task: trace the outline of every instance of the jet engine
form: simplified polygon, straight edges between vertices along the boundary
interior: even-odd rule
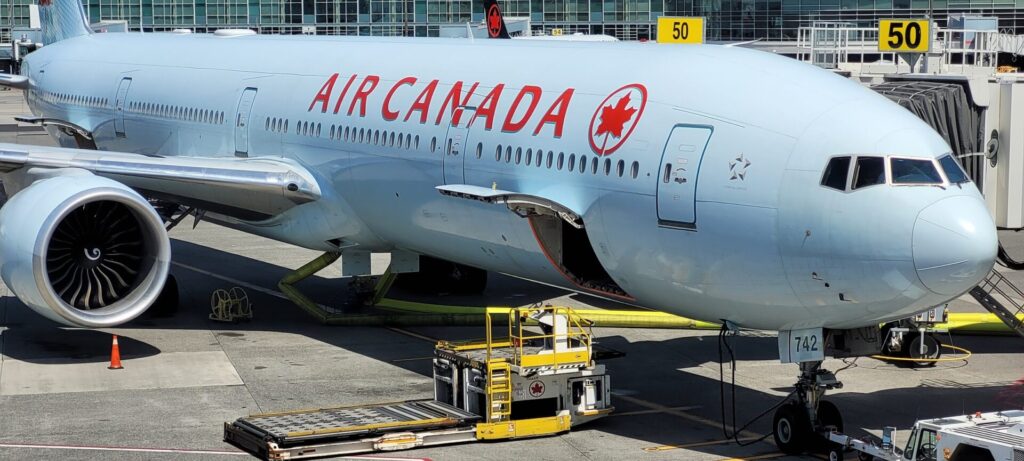
[[[162,220],[147,200],[124,184],[83,171],[66,171],[66,173],[36,181],[10,198],[0,211],[0,276],[18,298],[39,314],[66,325],[89,327],[109,327],[128,322],[146,310],[160,295],[169,271],[170,245]]]

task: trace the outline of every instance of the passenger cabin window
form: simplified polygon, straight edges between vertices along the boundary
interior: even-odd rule
[[[884,159],[881,157],[857,157],[852,189],[854,190],[874,185],[882,184],[886,183],[885,174]]]
[[[851,157],[833,157],[828,163],[822,178],[821,185],[841,191],[845,191]]]
[[[969,178],[960,166],[958,161],[949,155],[947,155],[940,158],[939,162],[948,180],[952,184],[958,184],[971,181]]]
[[[943,184],[943,180],[936,168],[934,162],[929,159],[890,158],[891,172],[894,184]]]

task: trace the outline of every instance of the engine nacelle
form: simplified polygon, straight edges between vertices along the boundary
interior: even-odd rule
[[[14,195],[0,210],[0,276],[19,299],[41,315],[66,325],[89,327],[109,327],[128,322],[146,310],[159,297],[169,270],[170,243],[162,220],[146,200],[128,187],[113,180],[83,172],[40,179]]]

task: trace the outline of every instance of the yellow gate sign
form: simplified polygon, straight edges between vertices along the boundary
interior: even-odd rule
[[[659,17],[657,29],[657,43],[666,43],[701,44],[704,40],[704,18],[700,17]]]
[[[928,53],[931,39],[929,19],[882,19],[879,23],[878,38],[878,50],[883,52]]]

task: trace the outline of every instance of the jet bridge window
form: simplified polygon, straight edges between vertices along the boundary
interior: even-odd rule
[[[857,157],[856,164],[854,172],[852,189],[855,190],[873,185],[884,184],[886,183],[884,160],[882,157]]]
[[[948,180],[952,184],[957,184],[967,182],[971,181],[970,180],[959,164],[959,162],[949,155],[945,155],[938,160]]]
[[[846,186],[851,157],[835,157],[830,159],[827,165],[821,181],[821,185],[841,191],[845,190]]]
[[[935,166],[934,162],[928,159],[891,158],[890,161],[891,172],[894,184],[943,184],[943,180]]]

